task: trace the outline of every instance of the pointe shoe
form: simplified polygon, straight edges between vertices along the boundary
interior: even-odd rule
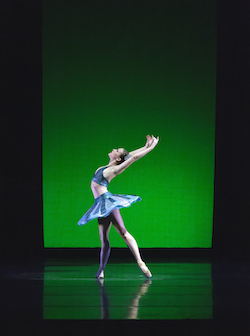
[[[101,273],[97,272],[95,276],[97,279],[104,279],[104,272],[102,269]]]
[[[138,265],[140,269],[144,275],[145,276],[148,278],[151,278],[152,276],[151,272],[150,271],[144,262],[140,264],[138,264]]]
[[[99,287],[103,287],[104,285],[104,279],[102,278],[96,278],[96,282],[101,286]]]

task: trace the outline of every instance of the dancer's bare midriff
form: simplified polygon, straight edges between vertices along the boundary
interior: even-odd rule
[[[93,195],[95,199],[101,195],[107,192],[107,187],[104,186],[99,184],[92,180],[91,183],[91,188]]]

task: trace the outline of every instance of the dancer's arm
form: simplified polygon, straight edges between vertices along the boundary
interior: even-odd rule
[[[133,155],[128,159],[119,165],[118,165],[113,168],[113,172],[116,176],[117,175],[121,173],[134,162],[138,160],[154,149],[157,144],[159,140],[159,137],[156,138],[153,136],[152,135],[151,142],[149,145],[149,147],[143,149],[139,152],[138,152]]]
[[[141,152],[150,146],[150,145],[152,141],[152,137],[149,135],[147,135],[146,138],[147,138],[147,142],[146,142],[145,146],[142,147],[133,151],[129,152],[130,156],[136,155],[137,154]]]

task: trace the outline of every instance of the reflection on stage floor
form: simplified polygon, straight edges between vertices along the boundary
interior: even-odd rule
[[[105,279],[97,280],[94,276],[98,268],[98,260],[93,259],[61,258],[47,258],[39,261],[6,261],[0,263],[0,284],[2,290],[0,304],[0,313],[1,323],[6,322],[10,328],[17,328],[21,325],[28,329],[27,333],[38,335],[48,334],[52,322],[54,329],[52,335],[66,335],[66,325],[69,321],[68,330],[72,330],[73,322],[77,331],[80,322],[89,326],[93,332],[98,333],[97,322],[109,321],[113,323],[119,322],[119,326],[125,323],[144,323],[141,327],[154,333],[156,325],[162,325],[163,329],[174,323],[174,329],[184,327],[180,332],[190,327],[191,322],[195,330],[199,324],[201,334],[213,335],[215,330],[220,329],[220,335],[249,335],[250,289],[250,279],[249,264],[245,261],[241,262],[225,261],[209,261],[176,259],[165,262],[147,259],[147,263],[153,275],[152,279],[146,279],[135,263],[122,259],[111,259],[105,270]],[[38,325],[42,333],[35,332]],[[61,328],[65,333],[55,333]],[[154,322],[150,330],[150,321]]]
[[[43,319],[50,319],[211,319],[213,315],[211,265],[197,263],[168,263],[148,264],[154,275],[151,279],[146,279],[139,271],[136,264],[111,264],[107,266],[104,280],[97,280],[93,279],[96,269],[96,264],[83,267],[79,266],[51,264],[47,263],[44,268],[43,299]]]

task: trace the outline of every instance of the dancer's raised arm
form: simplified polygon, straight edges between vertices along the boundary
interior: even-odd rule
[[[117,175],[121,173],[134,162],[138,160],[154,149],[157,144],[159,140],[159,137],[155,138],[153,135],[147,142],[146,146],[141,149],[136,151],[132,152],[132,156],[128,159],[119,165],[113,167],[113,172],[116,176]],[[148,143],[150,141],[151,141],[149,144]],[[146,147],[147,145],[148,144],[148,147]]]
[[[147,140],[145,146],[142,147],[133,151],[129,152],[130,156],[132,156],[141,152],[147,148],[149,147],[152,142],[153,138],[152,140],[152,137],[149,135],[146,136]]]

